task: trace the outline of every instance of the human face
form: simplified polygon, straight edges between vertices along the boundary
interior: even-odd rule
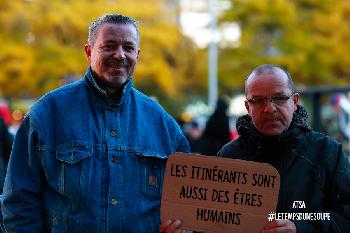
[[[246,108],[253,121],[254,124],[258,131],[267,136],[275,136],[280,135],[283,131],[287,130],[292,120],[294,111],[297,109],[298,95],[293,93],[288,86],[288,80],[286,74],[281,71],[275,71],[277,72],[266,74],[254,75],[254,72],[248,79],[246,85],[246,91],[247,99],[262,97],[270,98],[274,96],[292,96],[282,104],[276,104],[267,99],[265,106],[257,106],[247,101],[245,103]]]
[[[85,52],[93,73],[107,90],[119,90],[130,78],[134,72],[140,50],[138,47],[137,32],[135,27],[131,24],[113,24],[108,23],[100,25],[94,45],[85,45]]]

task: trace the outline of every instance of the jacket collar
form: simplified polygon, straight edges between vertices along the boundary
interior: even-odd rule
[[[85,81],[89,87],[93,89],[97,94],[101,96],[109,99],[109,98],[105,90],[97,83],[96,78],[92,73],[91,67],[89,66],[84,75]],[[130,94],[132,87],[132,79],[131,77],[125,86],[124,85],[123,92],[121,98],[121,99],[117,102],[122,103],[130,96]]]

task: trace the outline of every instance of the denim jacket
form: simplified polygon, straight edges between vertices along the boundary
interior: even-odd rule
[[[132,80],[124,88],[122,98],[118,101],[108,98],[105,92],[96,84],[89,68],[82,80],[55,90],[45,95],[33,106],[24,119],[16,136],[4,188],[3,205],[4,224],[8,232],[29,232],[34,233],[45,232],[60,233],[64,232],[75,233],[91,232],[96,233],[111,232],[158,232],[161,193],[167,156],[177,151],[188,152],[189,146],[178,125],[158,104],[132,87]]]

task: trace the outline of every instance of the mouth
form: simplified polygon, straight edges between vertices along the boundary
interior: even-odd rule
[[[124,68],[128,66],[128,62],[125,60],[118,61],[114,60],[110,60],[108,64],[110,67],[118,69]]]
[[[264,120],[266,123],[273,123],[277,122],[281,120],[280,117],[276,116],[272,118],[268,118]]]
[[[116,70],[120,70],[125,68],[125,66],[117,66],[113,65],[115,66],[110,66],[111,68]]]
[[[108,69],[111,73],[119,74],[123,73],[127,70],[126,66],[123,65],[109,64]]]

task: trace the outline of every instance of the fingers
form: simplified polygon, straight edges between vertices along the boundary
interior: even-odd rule
[[[294,223],[292,221],[288,220],[275,220],[268,224],[267,224],[262,232],[263,233],[296,233],[296,227]]]
[[[191,231],[185,230],[181,230],[180,233],[194,233]]]
[[[171,225],[172,221],[170,220],[168,220],[164,222],[160,225],[159,230],[159,232],[165,232],[167,228]]]
[[[165,233],[193,233],[192,231],[181,229],[180,228],[182,224],[182,222],[181,220],[177,220],[171,221],[173,220],[168,220],[166,221],[160,225],[159,231]]]
[[[264,227],[264,230],[266,230],[278,227],[282,227],[286,225],[288,220],[274,220],[268,224]]]
[[[296,233],[296,229],[292,229],[289,227],[278,227],[276,228],[275,228],[267,230],[263,230],[262,233]]]
[[[182,230],[181,229],[177,229],[181,226],[182,223],[181,220],[177,220],[173,221],[172,220],[168,220],[166,221],[160,225],[160,232],[171,233],[184,233],[180,231]]]

